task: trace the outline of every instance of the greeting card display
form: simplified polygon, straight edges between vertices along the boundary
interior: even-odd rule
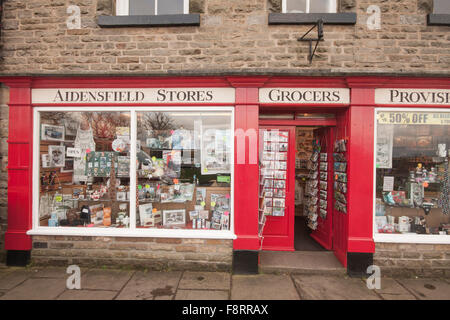
[[[313,152],[307,164],[307,169],[309,170],[308,179],[306,183],[305,190],[305,203],[304,207],[305,213],[308,219],[308,227],[313,230],[316,230],[318,226],[317,217],[318,204],[319,196],[318,198],[319,191],[321,172],[321,160],[326,158],[321,152],[320,141],[316,139],[313,143]]]
[[[339,140],[336,140],[334,144],[334,149],[333,158],[334,162],[333,166],[334,172],[334,195],[335,201],[334,208],[339,211],[343,213],[347,213],[347,202],[346,198],[347,188],[347,184],[348,180],[346,170],[347,172],[347,163],[346,156],[347,146],[347,141],[343,139]]]
[[[285,188],[286,190],[288,146],[289,132],[276,130],[265,130],[263,133],[263,139],[262,150],[260,157],[261,162],[260,179],[260,195],[262,198],[260,202],[260,211],[263,215],[284,216],[285,212],[285,199],[286,195]]]

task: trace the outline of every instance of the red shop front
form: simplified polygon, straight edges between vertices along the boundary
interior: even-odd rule
[[[296,178],[308,184],[313,164],[307,162],[316,153],[317,176],[318,185],[309,185],[309,189],[316,188],[318,201],[312,204],[303,186],[303,212],[316,211],[307,222],[313,230],[309,236],[324,249],[333,252],[342,265],[352,272],[363,272],[371,264],[375,246],[373,234],[374,156],[375,88],[450,88],[449,79],[409,79],[370,77],[259,77],[185,77],[169,78],[133,77],[13,77],[0,79],[10,90],[8,156],[8,227],[5,242],[9,264],[23,264],[29,261],[33,235],[57,234],[111,236],[143,237],[146,231],[148,236],[174,238],[233,239],[233,268],[238,272],[243,269],[257,271],[259,250],[278,251],[294,251],[296,211],[300,215],[296,209]],[[43,227],[39,224],[37,193],[39,175],[36,171],[40,159],[36,159],[36,132],[36,111],[40,108],[45,112],[70,110],[76,112],[81,110],[101,112],[102,108],[135,114],[146,108],[160,108],[164,111],[171,110],[182,113],[212,111],[232,118],[227,130],[234,131],[234,137],[230,143],[232,153],[231,168],[218,173],[222,182],[228,177],[229,189],[224,189],[231,206],[228,210],[229,221],[225,228],[216,231],[204,230],[177,230],[173,232],[139,228],[141,222],[136,222],[137,210],[130,210],[129,230],[95,231],[91,228]],[[106,100],[104,95],[99,99],[100,90],[121,91]],[[130,175],[128,186],[139,185],[139,179]],[[71,92],[86,92],[74,100],[70,100]],[[130,189],[132,199],[138,197],[139,190]],[[130,172],[141,169],[131,163]],[[131,136],[136,125],[130,120]],[[130,200],[130,207],[136,206],[135,200]],[[336,170],[336,163],[344,164]]]

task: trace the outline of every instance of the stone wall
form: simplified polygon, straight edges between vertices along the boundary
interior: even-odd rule
[[[7,172],[8,148],[7,144],[8,132],[8,115],[9,109],[7,105],[9,101],[9,89],[0,86],[0,263],[4,262],[6,257],[4,247],[4,237],[7,227]]]
[[[33,265],[54,265],[67,266],[73,264],[84,266],[100,267],[105,266],[145,268],[152,270],[198,270],[221,271],[231,271],[232,257],[232,240],[156,238],[95,237],[55,236],[33,236],[33,248],[31,252],[31,260]]]
[[[414,244],[392,243],[376,243],[376,251],[374,255],[374,264],[381,267],[382,276],[392,275],[402,277],[420,276],[431,277],[436,276],[450,278],[450,245],[442,244]]]
[[[268,25],[268,12],[280,12],[280,0],[190,0],[190,12],[201,14],[201,25],[190,27],[161,27],[101,28],[95,23],[98,15],[113,14],[113,0],[4,0],[4,6],[0,74],[92,74],[162,75],[171,74],[293,74],[297,75],[320,74],[391,74],[450,75],[450,40],[449,27],[426,26],[426,15],[432,11],[432,0],[340,0],[340,11],[357,13],[357,25],[325,25],[324,30],[325,41],[321,42],[312,65],[307,61],[308,43],[296,41],[311,27],[306,25]],[[81,30],[68,30],[66,8],[74,3],[81,8]],[[381,10],[381,30],[369,30],[366,23],[369,16],[367,9],[370,5],[378,5]]]

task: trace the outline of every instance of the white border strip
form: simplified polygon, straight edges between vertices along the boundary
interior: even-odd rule
[[[234,185],[235,181],[234,166],[234,146],[235,114],[234,107],[189,107],[189,109],[181,107],[90,107],[87,111],[86,107],[35,107],[33,111],[34,118],[33,119],[34,124],[33,131],[34,136],[33,147],[33,188],[32,229],[27,231],[27,235],[51,235],[74,236],[97,236],[120,237],[145,237],[176,238],[224,239],[236,239],[237,237],[234,233]],[[130,125],[131,129],[132,140],[136,141],[137,131],[137,118],[135,116],[137,111],[181,111],[185,112],[194,111],[206,112],[225,111],[230,112],[231,124],[232,142],[231,170],[230,174],[232,178],[231,189],[231,213],[230,230],[226,231],[218,230],[162,229],[139,228],[131,229],[136,226],[136,209],[130,210],[130,228],[100,228],[62,227],[43,227],[39,225],[39,202],[40,196],[39,191],[40,137],[40,129],[39,112],[44,112],[46,111],[67,111],[77,112],[116,111],[129,112],[131,117]],[[136,151],[136,143],[131,143],[130,171],[137,168],[133,162],[136,158],[136,153],[133,157],[133,150]],[[136,190],[130,190],[130,208],[136,208]],[[130,183],[137,178],[130,177]]]
[[[198,230],[191,229],[179,230],[157,229],[138,228],[133,230],[121,228],[120,229],[110,228],[112,229],[101,228],[61,227],[39,227],[39,228],[27,231],[27,235],[49,235],[72,236],[94,236],[117,237],[131,237],[164,238],[186,238],[209,239],[235,239],[238,237],[230,231]],[[169,230],[171,234],[167,234]]]
[[[377,152],[376,148],[377,136],[377,129],[378,125],[377,120],[377,111],[401,111],[406,112],[410,111],[415,112],[423,111],[432,112],[450,112],[449,109],[421,108],[374,108],[374,149],[373,182],[373,238],[375,242],[397,243],[408,243],[431,244],[450,244],[450,235],[436,235],[410,234],[392,234],[378,233],[375,220],[376,206],[376,158]]]

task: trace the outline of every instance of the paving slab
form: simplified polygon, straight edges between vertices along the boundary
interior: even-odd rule
[[[450,284],[444,280],[418,279],[399,279],[398,282],[400,283],[414,294],[418,299],[425,300],[450,300]]]
[[[118,300],[138,300],[167,299],[172,299],[175,293],[182,274],[181,272],[160,272],[156,271],[142,272],[140,271],[135,273],[127,284],[116,298]]]
[[[118,291],[123,288],[133,275],[135,271],[110,270],[94,269],[86,272],[85,273],[81,272],[81,289],[94,289],[105,290]]]
[[[66,288],[66,281],[62,279],[36,278],[31,278],[14,288],[10,290],[1,297],[0,296],[0,300],[52,300],[57,298]]]
[[[176,292],[175,300],[228,300],[229,298],[229,291],[213,290],[185,290],[181,289]]]
[[[184,272],[181,280],[179,285],[179,289],[193,289],[226,290],[230,290],[230,279],[231,275],[229,273],[219,272]]]
[[[66,278],[66,279],[72,274],[67,274],[66,272],[67,268],[48,267],[44,268],[34,268],[30,270],[30,274],[32,278],[57,278],[61,279],[62,278]],[[81,268],[81,269],[81,275],[82,273],[88,271]]]
[[[293,278],[298,291],[302,299],[309,300],[380,300],[379,296],[372,290],[368,289],[365,282],[360,279],[339,276],[307,275],[293,275]]]
[[[67,290],[64,292],[59,296],[57,300],[112,300],[118,293],[117,291],[97,290]]]
[[[236,275],[232,276],[231,300],[300,300],[299,296],[289,275],[281,275],[263,274],[261,275]]]
[[[375,292],[382,296],[383,299],[388,300],[416,300],[415,296],[413,295],[396,281],[390,278],[381,278],[381,289],[376,289]]]
[[[30,272],[26,270],[22,269],[19,270],[9,269],[4,272],[0,272],[0,290],[9,290],[13,288],[22,283],[31,276]]]

